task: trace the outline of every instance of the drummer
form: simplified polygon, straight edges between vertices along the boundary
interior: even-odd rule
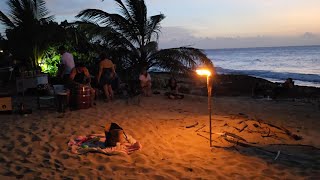
[[[80,86],[86,86],[90,87],[90,94],[92,104],[95,105],[95,101],[94,103],[95,97],[95,92],[94,88],[92,88],[90,84],[91,84],[91,77],[89,72],[87,68],[82,63],[78,63],[71,71],[69,81],[70,79],[70,83],[71,87]]]

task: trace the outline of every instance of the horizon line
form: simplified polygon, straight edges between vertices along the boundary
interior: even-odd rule
[[[288,45],[272,46],[265,46],[249,47],[240,47],[228,48],[230,47],[224,48],[199,48],[197,49],[208,50],[219,50],[234,49],[250,49],[265,48],[275,48],[290,47],[315,47],[320,46],[320,44],[316,44],[314,45]]]

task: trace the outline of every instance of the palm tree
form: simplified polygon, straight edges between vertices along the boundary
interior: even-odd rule
[[[158,41],[160,29],[160,23],[166,17],[162,14],[159,14],[148,17],[147,14],[147,9],[144,0],[114,0],[120,9],[120,13],[110,13],[97,9],[87,9],[80,12],[76,17],[82,19],[78,26],[84,28],[89,32],[96,35],[94,39],[102,39],[103,43],[107,44],[110,49],[118,50],[122,56],[122,64],[136,70],[145,67],[148,69],[152,67],[157,67],[165,70],[177,72],[188,72],[198,64],[196,63],[204,63],[213,67],[211,62],[201,50],[190,47],[182,47],[158,50]]]
[[[50,16],[44,0],[8,0],[7,3],[11,11],[6,15],[0,10],[0,22],[6,26],[6,35],[8,40],[8,44],[11,50],[16,57],[16,58],[26,60],[33,66],[37,65],[37,60],[43,53],[44,49],[46,49],[48,42],[51,37],[52,40],[52,30],[55,25],[52,21],[54,16]]]

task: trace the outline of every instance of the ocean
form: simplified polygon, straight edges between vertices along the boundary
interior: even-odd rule
[[[212,61],[216,68],[218,74],[243,74],[263,78],[275,82],[284,82],[288,78],[292,78],[297,86],[298,85],[320,87],[320,46],[301,46],[297,47],[277,47],[255,48],[227,49],[217,49],[205,50],[206,54]]]

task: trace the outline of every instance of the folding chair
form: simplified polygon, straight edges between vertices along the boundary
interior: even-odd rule
[[[37,96],[37,99],[38,109],[42,110],[43,109],[56,109],[56,105],[54,93],[51,93],[50,95],[50,88],[49,84],[40,84],[38,85],[37,86],[36,92]]]

